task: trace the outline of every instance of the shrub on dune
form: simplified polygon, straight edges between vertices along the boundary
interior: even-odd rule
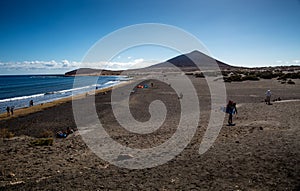
[[[13,133],[8,131],[8,129],[4,128],[3,127],[0,131],[0,138],[10,138],[14,137],[14,134]]]
[[[53,132],[48,130],[46,130],[42,132],[39,137],[42,138],[46,138],[53,137]]]
[[[33,146],[52,146],[53,144],[53,138],[39,138],[41,139],[37,139],[30,142],[30,145]]]
[[[289,79],[287,83],[290,84],[295,84],[295,82],[290,79],[290,81]]]
[[[242,77],[243,82],[244,81],[248,80],[253,81],[259,81],[259,78],[257,76],[253,75],[249,75]]]

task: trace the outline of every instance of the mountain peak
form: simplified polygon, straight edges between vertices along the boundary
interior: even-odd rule
[[[170,59],[165,62],[154,65],[150,67],[153,68],[163,68],[167,67],[171,64],[184,70],[198,70],[198,66],[205,68],[210,68],[216,64],[221,68],[219,69],[229,69],[233,67],[213,58],[197,50],[195,50],[189,53],[180,55]]]

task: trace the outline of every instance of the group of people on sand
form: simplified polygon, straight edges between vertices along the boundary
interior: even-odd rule
[[[69,135],[75,132],[74,131],[72,128],[68,127],[66,131],[59,131],[56,133],[56,137],[59,138],[65,138]]]
[[[9,106],[6,107],[7,115],[8,116],[10,116],[10,113],[13,117],[14,113],[14,106],[9,107]]]
[[[8,116],[12,115],[13,117],[14,113],[14,106],[9,107],[9,106],[6,107],[7,115]],[[33,100],[30,100],[29,105],[29,107],[32,107],[33,105]]]
[[[226,107],[226,111],[225,112],[229,114],[228,121],[228,126],[234,126],[235,124],[233,122],[233,114],[237,114],[238,112],[237,113],[236,103],[231,100],[230,99]],[[266,95],[265,102],[266,104],[271,105],[272,105],[271,102],[271,98],[272,94],[270,90],[267,90],[265,94]],[[279,98],[278,98],[279,99],[278,101],[282,100]]]

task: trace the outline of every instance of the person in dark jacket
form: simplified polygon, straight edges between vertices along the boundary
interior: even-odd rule
[[[234,125],[233,122],[233,114],[237,114],[236,103],[234,103],[234,102],[230,100],[227,105],[226,109],[226,113],[230,114],[229,115],[228,121],[228,125],[230,126]]]
[[[7,108],[6,106],[7,116],[10,116],[10,107],[8,105]]]

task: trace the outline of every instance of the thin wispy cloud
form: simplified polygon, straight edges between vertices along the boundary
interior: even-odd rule
[[[293,63],[298,64],[300,64],[300,60],[293,60]]]
[[[52,60],[50,61],[32,61],[14,62],[0,62],[0,67],[1,69],[14,70],[23,70],[21,69],[28,70],[49,69],[65,69],[69,68],[76,67],[81,64],[78,62],[70,62],[67,60],[63,60],[59,62]]]
[[[278,64],[283,65],[295,65],[296,63],[296,65],[300,64],[300,59],[296,59],[294,60],[289,60],[291,61],[287,60],[278,60],[274,61]]]
[[[0,62],[0,67],[1,69],[10,70],[67,70],[81,68],[85,67],[86,68],[92,68],[101,69],[116,70],[133,69],[146,67],[155,64],[159,62],[157,61],[149,61],[141,58],[128,62],[100,62],[90,63],[82,62],[84,63],[79,62],[66,60],[58,61],[53,60],[49,61],[34,61],[12,62]]]
[[[106,62],[88,63],[83,63],[82,62],[81,67],[95,68],[102,69],[116,70],[133,69],[141,68],[153,65],[159,63],[159,61],[151,60],[145,60],[141,58],[140,59],[136,59],[132,61],[128,62]]]

